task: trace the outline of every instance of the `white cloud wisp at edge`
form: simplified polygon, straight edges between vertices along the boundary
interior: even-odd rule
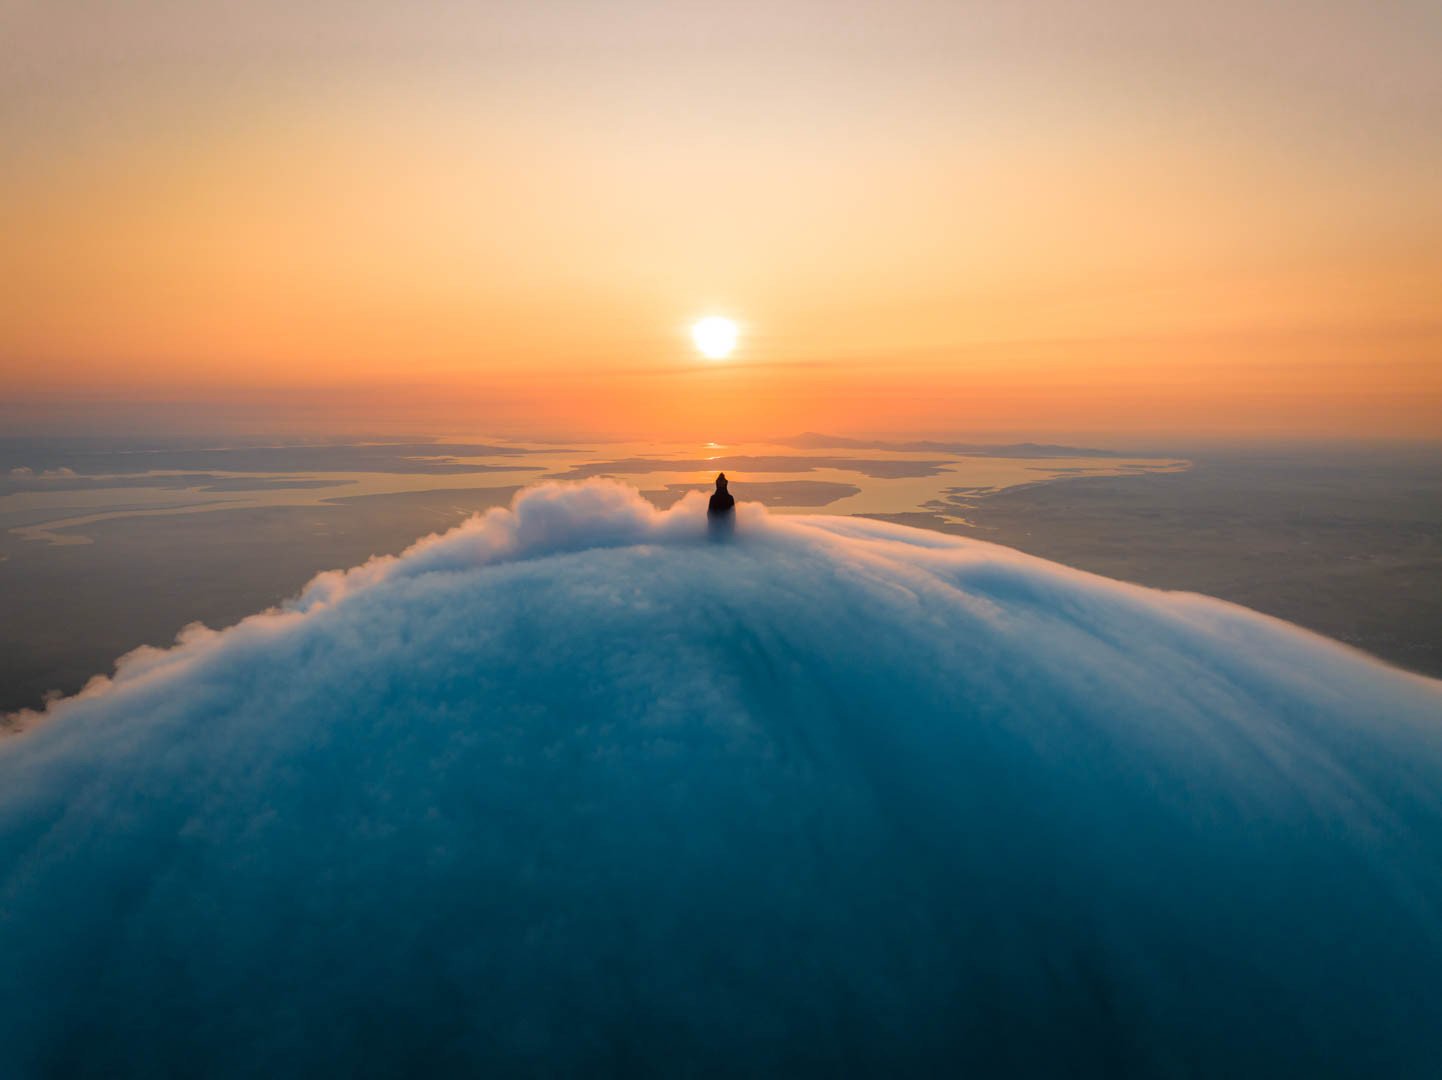
[[[191,629],[174,650],[143,650],[0,746],[0,1074],[569,1072],[902,1071],[1300,1072],[1415,1072],[1442,1049],[1442,687],[1285,624],[1217,601],[1126,586],[988,545],[856,518],[772,517],[744,503],[734,538],[708,541],[700,496],[661,514],[626,486],[601,481],[542,487],[400,555],[316,578],[295,603],[219,632]]]

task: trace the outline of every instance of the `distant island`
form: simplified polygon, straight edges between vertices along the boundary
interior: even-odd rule
[[[1005,444],[990,444],[932,441],[927,440],[895,441],[856,439],[813,432],[805,432],[799,435],[771,440],[773,444],[800,449],[863,449],[902,452],[957,454],[1013,458],[1056,457],[1110,457],[1123,456],[1118,451],[1029,442]]]

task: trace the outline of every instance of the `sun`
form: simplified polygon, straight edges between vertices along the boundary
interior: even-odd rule
[[[702,319],[694,324],[691,329],[692,337],[698,350],[708,359],[724,359],[734,350],[740,331],[735,321],[719,316],[711,316]]]

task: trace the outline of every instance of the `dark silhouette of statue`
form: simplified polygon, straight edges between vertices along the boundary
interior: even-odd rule
[[[734,514],[735,500],[728,490],[728,482],[724,473],[719,473],[716,479],[716,491],[711,495],[708,507],[708,521],[713,535],[727,534],[734,528]]]

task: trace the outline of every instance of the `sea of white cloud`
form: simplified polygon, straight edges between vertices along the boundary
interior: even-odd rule
[[[192,627],[172,650],[139,650],[79,695],[15,720],[0,744],[0,1075],[422,1075],[442,1073],[904,1073],[1426,1075],[1442,1058],[1442,687],[1267,617],[1203,597],[1129,587],[982,543],[860,519],[773,516],[743,503],[734,536],[710,539],[698,495],[662,514],[625,486],[546,485],[397,557],[318,577],[295,602],[218,632]]]

